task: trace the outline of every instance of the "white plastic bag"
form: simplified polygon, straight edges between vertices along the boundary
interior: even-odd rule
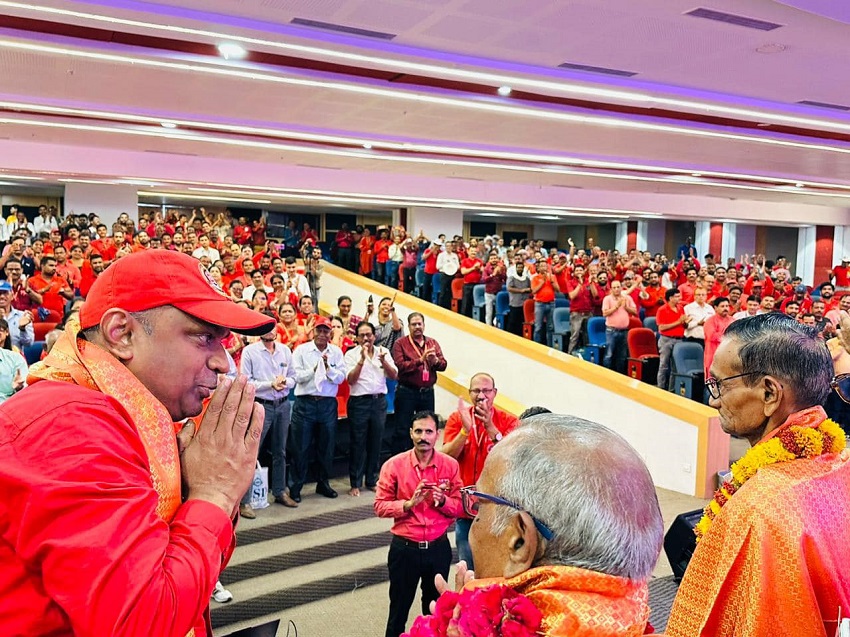
[[[258,461],[256,465],[255,473],[251,489],[251,493],[250,504],[253,509],[261,509],[269,507],[268,492],[269,494],[268,472],[268,468],[262,467]]]

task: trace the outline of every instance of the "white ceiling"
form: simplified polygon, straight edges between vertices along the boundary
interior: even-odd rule
[[[377,183],[398,180],[398,196],[403,199],[405,176],[625,192],[687,195],[846,208],[850,197],[850,145],[834,134],[850,135],[850,113],[795,104],[803,100],[850,105],[846,87],[850,82],[850,27],[818,1],[716,0],[709,2],[674,0],[287,0],[180,0],[169,4],[47,0],[37,6],[0,0],[0,14],[65,24],[57,35],[23,29],[0,29],[0,169],[20,172],[21,166],[2,149],[6,141],[81,148],[79,173],[91,179],[139,175],[132,166],[94,172],[85,160],[99,148],[145,151],[368,172]],[[72,37],[67,25],[107,29],[119,34],[216,44],[228,38],[253,38],[250,50],[397,72],[397,82],[251,62],[227,62],[210,56]],[[685,15],[699,6],[783,25],[767,32]],[[392,41],[353,36],[290,24],[297,18],[395,34]],[[408,73],[444,82],[456,79],[493,88],[492,94],[408,83]],[[631,79],[556,69],[562,61],[636,72]],[[529,99],[496,96],[491,76],[510,76]],[[583,96],[587,107],[544,101],[549,97],[578,99],[575,90],[609,88],[621,94]],[[643,108],[649,95],[670,114],[663,119],[652,110],[629,115],[610,112],[609,105]],[[707,122],[704,117],[711,107],[738,109],[732,122]],[[354,143],[307,142],[292,135],[305,133],[350,138]],[[630,163],[629,169],[574,166],[583,160]],[[77,115],[26,111],[44,106],[85,110]],[[776,131],[782,117],[797,117],[792,134]],[[157,120],[187,122],[174,132],[160,128]],[[251,175],[233,174],[227,183],[248,184]],[[252,135],[231,126],[262,128]],[[288,45],[313,46],[310,51],[281,48]],[[417,152],[400,144],[432,146]],[[525,161],[505,158],[505,153],[522,154]],[[352,54],[369,57],[356,60],[339,57]],[[392,153],[381,142],[400,145]],[[457,72],[482,74],[458,79]],[[357,140],[375,145],[364,151]],[[266,183],[279,188],[298,184]]]

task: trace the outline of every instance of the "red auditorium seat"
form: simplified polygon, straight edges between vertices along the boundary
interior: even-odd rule
[[[525,339],[533,340],[534,320],[534,299],[527,299],[523,305],[523,311],[524,317],[523,330],[522,334]]]
[[[631,330],[637,328],[642,328],[643,324],[640,318],[636,316],[630,316],[628,330]]]
[[[641,327],[637,327],[627,332],[627,341],[629,356],[627,363],[627,370],[629,376],[650,384],[656,384],[660,357],[658,350],[656,336],[653,330]]]
[[[451,310],[454,312],[459,312],[459,308],[463,293],[463,287],[464,283],[462,278],[454,278],[451,283],[452,293]]]
[[[33,324],[34,334],[34,341],[38,342],[41,341],[45,341],[46,334],[53,330],[58,324],[58,322],[36,322]]]

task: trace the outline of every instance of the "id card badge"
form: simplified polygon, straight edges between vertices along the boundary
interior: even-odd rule
[[[428,383],[430,379],[430,372],[428,368],[427,367],[423,367],[422,372],[422,376],[421,376],[423,384],[424,383]]]

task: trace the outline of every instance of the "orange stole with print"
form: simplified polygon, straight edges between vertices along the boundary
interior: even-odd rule
[[[554,565],[532,568],[512,578],[474,579],[468,586],[481,587],[497,583],[505,585],[528,598],[543,613],[542,634],[548,637],[592,637],[639,636],[644,634],[649,615],[647,584],[575,567]]]
[[[762,467],[724,505],[699,544],[685,574],[673,606],[666,634],[670,637],[765,637],[769,636],[830,637],[835,633],[840,605],[845,616],[850,610],[850,535],[847,529],[850,518],[850,449],[840,453],[793,460]],[[822,409],[816,408],[817,419],[809,409],[793,415],[766,439],[770,439],[788,426],[816,426],[826,418]]]
[[[77,337],[80,325],[75,317],[68,321],[64,332],[45,359],[30,368],[27,380],[28,385],[43,380],[73,383],[108,395],[116,399],[130,416],[147,453],[153,485],[158,495],[157,516],[170,523],[181,504],[181,479],[175,425],[165,407],[149,392],[145,386],[116,359],[98,346]]]

